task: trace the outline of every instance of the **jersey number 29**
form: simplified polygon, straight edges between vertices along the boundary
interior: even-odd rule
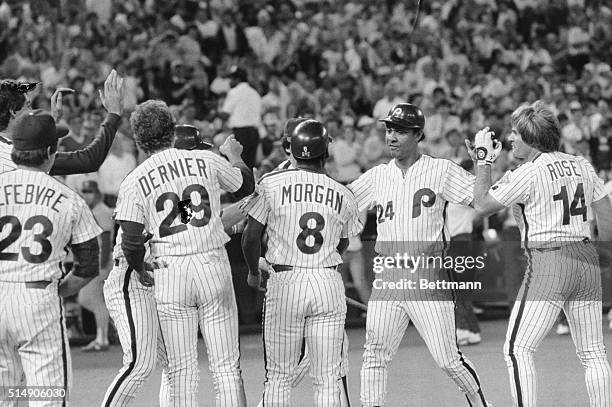
[[[178,205],[179,201],[183,201],[191,199],[191,194],[195,192],[200,196],[200,203],[191,207],[193,213],[204,211],[203,216],[200,218],[193,216],[189,223],[195,227],[202,227],[207,225],[210,220],[211,212],[208,193],[204,186],[197,184],[191,184],[183,190],[181,199],[175,192],[166,192],[159,196],[156,202],[156,211],[161,212],[165,210],[165,201],[169,201],[173,204],[171,210],[161,223],[159,227],[159,234],[160,238],[166,237],[187,230],[187,225],[181,223],[175,226],[171,226],[174,221],[179,215],[179,210]]]

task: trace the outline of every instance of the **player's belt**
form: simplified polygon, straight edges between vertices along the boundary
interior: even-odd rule
[[[290,271],[294,269],[294,266],[284,265],[272,265],[273,270],[278,273],[279,272]],[[337,270],[337,266],[331,266],[327,267],[322,267],[322,268],[334,270]]]
[[[548,252],[561,250],[563,246],[556,246],[554,247],[539,248],[535,248],[533,249],[539,252]],[[581,243],[587,244],[591,242],[589,238],[585,238],[581,241],[577,241],[576,243],[582,242]]]
[[[28,281],[30,282],[25,282],[24,284],[26,288],[37,289],[43,289],[47,288],[48,285],[51,284],[51,281]]]

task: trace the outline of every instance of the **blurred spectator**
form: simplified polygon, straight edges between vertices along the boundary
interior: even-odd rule
[[[397,92],[398,82],[394,81],[386,84],[384,88],[384,95],[381,99],[376,102],[373,109],[372,116],[376,119],[381,119],[387,116],[391,108],[395,105],[406,101],[398,96]]]
[[[97,223],[103,230],[102,234],[98,237],[100,250],[100,273],[79,292],[78,297],[78,302],[85,308],[94,314],[96,325],[96,338],[86,346],[81,349],[86,352],[95,352],[108,350],[109,344],[109,330],[110,316],[104,300],[103,291],[103,286],[108,274],[112,268],[112,247],[114,224],[112,220],[113,211],[102,202],[102,195],[99,189],[96,181],[90,180],[84,182],[77,190],[83,198],[91,210]]]
[[[232,130],[237,140],[242,144],[243,148],[242,157],[245,163],[249,168],[253,168],[256,163],[256,155],[259,142],[259,134],[258,129],[261,124],[262,106],[262,99],[255,89],[252,88],[247,81],[247,73],[241,68],[234,66],[230,71],[231,89],[228,93],[221,109],[222,112],[228,115],[228,125]]]
[[[124,132],[128,122],[125,119],[117,134],[112,146],[106,159],[102,164],[98,171],[99,189],[103,196],[104,203],[109,207],[114,208],[116,203],[120,184],[127,174],[133,170],[137,165],[135,145],[132,139],[128,138]]]
[[[425,126],[424,130],[425,136],[424,144],[428,151],[433,152],[436,156],[445,142],[445,136],[450,129],[462,130],[461,122],[458,116],[451,114],[451,105],[449,99],[443,99],[438,104],[435,114],[429,116],[425,122]]]

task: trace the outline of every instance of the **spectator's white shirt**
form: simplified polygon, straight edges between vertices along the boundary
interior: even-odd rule
[[[592,62],[588,62],[584,67],[584,71],[585,70],[589,72],[594,76],[599,76],[601,73],[610,71],[610,65],[606,63],[602,62],[596,64]]]
[[[579,27],[575,26],[569,29],[567,34],[568,52],[570,55],[587,54],[589,53],[589,47],[590,35]]]
[[[473,229],[473,220],[475,216],[475,210],[469,206],[449,202],[447,209],[447,224],[451,238],[460,234],[472,233]]]
[[[391,108],[395,105],[403,102],[403,99],[396,96],[394,99],[390,100],[385,97],[377,101],[373,109],[373,119],[381,119],[387,116]]]
[[[120,185],[123,180],[130,172],[136,168],[137,164],[136,158],[131,153],[123,153],[121,157],[111,153],[107,157],[98,170],[98,176],[100,193],[117,196],[118,194]]]
[[[261,124],[261,118],[263,106],[262,99],[255,89],[245,82],[241,82],[229,91],[224,102],[221,110],[229,114],[228,125],[230,128],[241,127],[259,127]]]
[[[86,0],[86,7],[88,11],[96,13],[101,23],[106,23],[109,21],[111,14],[112,0]]]
[[[576,144],[588,138],[585,129],[580,127],[574,122],[571,122],[562,128],[562,139],[564,148],[566,153],[576,155],[579,151]]]
[[[531,49],[527,49],[523,51],[521,66],[521,70],[524,71],[531,65],[548,65],[552,64],[552,59],[548,51],[542,48],[541,50],[535,51]]]

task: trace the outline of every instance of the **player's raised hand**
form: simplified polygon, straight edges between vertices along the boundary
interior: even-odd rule
[[[55,121],[57,122],[61,119],[63,111],[63,107],[62,98],[63,94],[74,93],[74,89],[63,87],[57,88],[51,97],[51,113]]]
[[[138,279],[140,283],[146,287],[152,287],[154,284],[154,278],[148,271],[144,270],[142,272],[138,272]]]
[[[242,161],[241,156],[243,149],[243,147],[240,142],[238,142],[232,133],[219,148],[220,153],[226,156],[232,164],[235,162]]]
[[[104,90],[99,90],[100,98],[104,107],[109,113],[113,113],[119,115],[123,112],[125,90],[124,89],[124,79],[117,74],[116,70],[113,69],[105,80],[104,86]]]
[[[488,126],[476,133],[474,142],[477,164],[480,165],[491,165],[496,160],[500,153],[502,148],[502,143],[493,138],[495,134]]]

